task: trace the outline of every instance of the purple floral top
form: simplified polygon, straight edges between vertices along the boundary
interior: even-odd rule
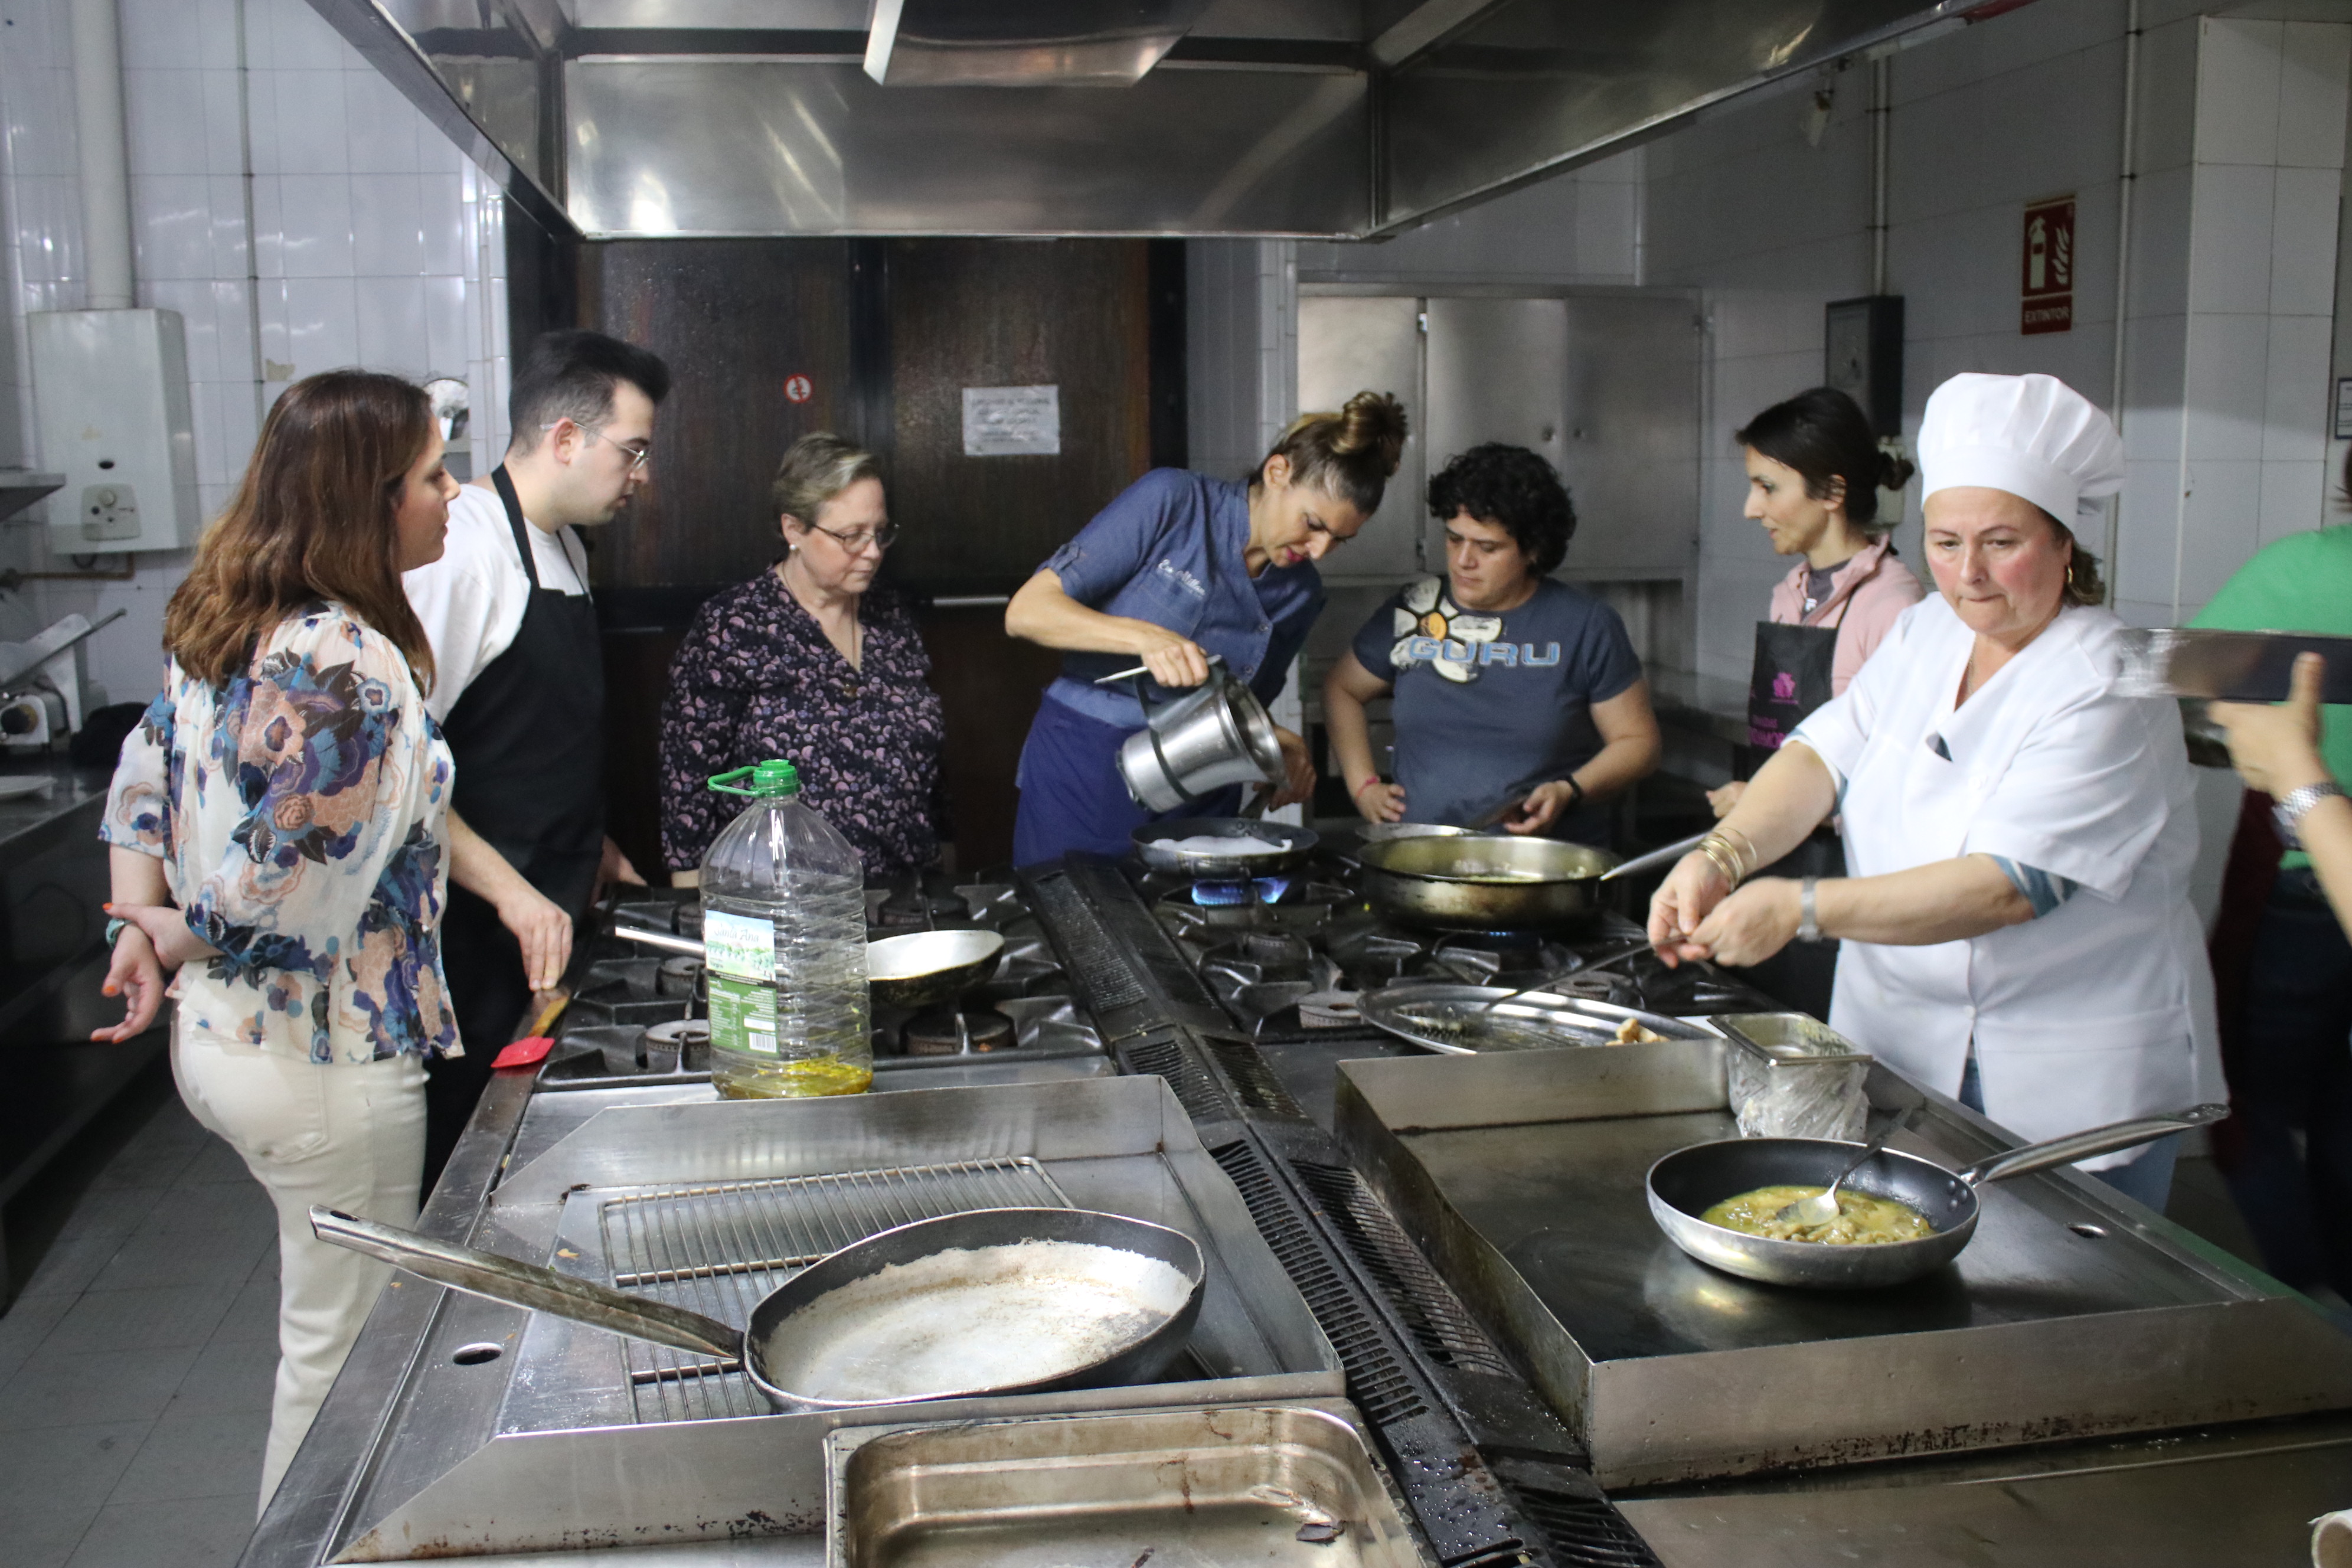
[[[672,870],[698,867],[713,838],[737,814],[741,802],[706,788],[708,777],[770,758],[791,760],[801,776],[803,799],[858,848],[868,878],[891,877],[936,859],[946,818],[940,760],[945,727],[940,700],[927,683],[929,662],[910,608],[887,589],[864,595],[862,668],[853,668],[771,569],[705,603],[672,664],[659,735],[664,860]]]

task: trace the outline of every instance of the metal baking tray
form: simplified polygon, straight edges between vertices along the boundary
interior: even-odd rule
[[[1357,1008],[1364,1020],[1398,1037],[1437,1052],[1467,1055],[1618,1045],[1617,1031],[1629,1021],[1668,1039],[1716,1038],[1713,1031],[1691,1022],[1585,998],[1538,991],[1514,996],[1510,987],[1431,984],[1391,986],[1358,994]],[[1486,1004],[1510,997],[1489,1009]]]
[[[1148,1410],[1089,1415],[837,1429],[826,1436],[828,1568],[1064,1568],[1069,1564],[1247,1564],[1283,1568],[1416,1568],[1423,1560],[1349,1407],[1292,1404]]]
[[[1726,1041],[1673,1041],[1618,1048],[1342,1061],[1335,1090],[1336,1136],[1416,1243],[1528,1367],[1541,1393],[1586,1442],[1603,1486],[1643,1485],[2352,1407],[2352,1341],[2304,1298],[2211,1247],[2086,1174],[2053,1170],[1986,1187],[1975,1239],[1954,1263],[1920,1280],[1878,1291],[1822,1292],[1755,1283],[1712,1269],[1675,1249],[1648,1214],[1644,1173],[1675,1148],[1737,1135],[1727,1100]],[[1878,1109],[1925,1102],[1895,1146],[1957,1168],[2018,1142],[1990,1122],[1875,1064],[1867,1089]]]

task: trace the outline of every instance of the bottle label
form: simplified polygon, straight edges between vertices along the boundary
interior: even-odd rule
[[[710,1039],[713,1049],[771,1056],[778,1056],[777,996],[772,985],[709,973],[707,980]]]
[[[773,982],[776,933],[772,923],[765,920],[710,910],[705,914],[704,937],[707,973],[756,982]]]

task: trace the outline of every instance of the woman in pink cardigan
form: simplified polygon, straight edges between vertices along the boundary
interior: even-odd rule
[[[1878,489],[1899,489],[1914,472],[1911,463],[1882,451],[1865,416],[1847,394],[1822,386],[1771,406],[1738,432],[1749,483],[1745,515],[1762,522],[1776,553],[1801,558],[1772,592],[1769,620],[1758,624],[1749,699],[1749,742],[1739,772],[1749,774],[1806,716],[1843,690],[1902,613],[1924,596],[1918,578],[1895,557],[1886,527],[1876,522]],[[1833,948],[1795,943],[1748,973],[1750,982],[1790,1005],[1825,1016],[1833,976]],[[1825,826],[1768,874],[1843,876],[1844,857],[1832,829]],[[1709,793],[1709,804],[1719,819],[1735,806],[1747,785],[1735,781]]]

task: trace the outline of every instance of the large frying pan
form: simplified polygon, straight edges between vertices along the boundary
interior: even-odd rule
[[[1182,1348],[1199,1314],[1206,1265],[1199,1245],[1179,1231],[1120,1215],[1078,1209],[994,1208],[920,1220],[869,1237],[813,1263],[755,1304],[743,1331],[698,1313],[473,1248],[446,1243],[315,1205],[310,1220],[318,1237],[461,1290],[700,1355],[740,1363],[748,1379],[778,1409],[806,1410],[1129,1384],[1156,1377]],[[886,1398],[838,1397],[811,1384],[815,1367],[848,1358],[889,1364],[893,1350],[862,1323],[839,1323],[837,1314],[801,1319],[836,1291],[885,1269],[947,1252],[1041,1241],[1081,1244],[1167,1264],[1189,1282],[1189,1293],[1180,1308],[1170,1314],[1145,1306],[1137,1280],[1138,1295],[1127,1310],[1099,1316],[1066,1310],[1054,1322],[1072,1342],[1100,1351],[1086,1362],[1042,1378],[895,1394]],[[940,1321],[980,1342],[989,1335],[992,1316],[983,1290],[937,1292],[943,1308],[927,1325],[933,1338]]]
[[[1936,1234],[1917,1240],[1871,1245],[1838,1245],[1763,1238],[1706,1223],[1697,1216],[1718,1201],[1763,1187],[1783,1185],[1827,1186],[1864,1146],[1861,1142],[1799,1138],[1730,1139],[1686,1147],[1661,1158],[1648,1173],[1648,1202],[1654,1220],[1675,1244],[1693,1258],[1730,1273],[1766,1283],[1827,1289],[1881,1288],[1915,1279],[1949,1262],[1970,1242],[1979,1212],[1978,1186],[2147,1142],[2160,1136],[2220,1121],[2230,1113],[2227,1105],[2205,1104],[2176,1114],[2116,1123],[2011,1150],[1953,1173],[1930,1159],[1884,1149],[1847,1177],[1846,1188],[1906,1204],[1927,1216]]]
[[[1604,850],[1536,836],[1472,835],[1396,837],[1365,844],[1354,857],[1366,873],[1365,887],[1375,910],[1412,925],[1440,929],[1486,931],[1536,929],[1580,919],[1598,908],[1601,877],[1617,864],[1617,858]]]

